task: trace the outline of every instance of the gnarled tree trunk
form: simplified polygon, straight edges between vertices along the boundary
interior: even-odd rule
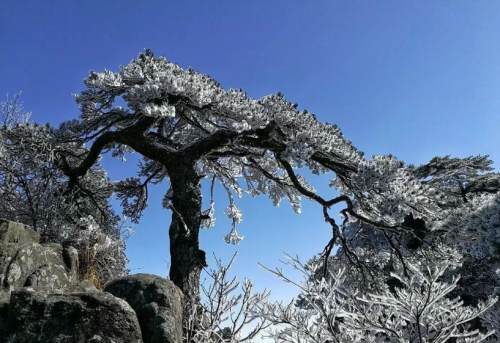
[[[206,263],[205,252],[199,249],[199,233],[201,217],[201,207],[202,199],[199,180],[200,179],[196,172],[194,161],[180,159],[174,163],[169,163],[169,173],[173,196],[171,200],[172,216],[172,220],[169,231],[170,243],[171,264],[170,271],[170,278],[183,292],[187,302],[199,302],[199,292],[200,276],[202,268],[206,267]]]

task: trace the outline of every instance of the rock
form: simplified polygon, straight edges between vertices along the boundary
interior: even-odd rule
[[[99,291],[90,281],[78,279],[78,253],[79,241],[66,241],[61,244],[39,244],[40,238],[37,233],[21,224],[0,219],[0,343],[42,343],[46,342],[61,343],[143,343],[182,343],[182,292],[170,281],[154,275],[142,274],[124,277],[113,281],[106,288],[107,293]]]
[[[62,243],[63,248],[73,247],[74,248],[77,250],[81,248],[82,246],[82,240],[80,239],[68,239],[63,241],[62,241],[61,245]]]
[[[0,219],[0,244],[11,243],[23,244],[26,243],[40,243],[40,235],[30,228],[20,223],[9,221],[4,219]]]
[[[66,289],[65,288],[65,293],[75,293],[90,292],[94,292],[98,291],[98,290],[92,282],[88,280],[84,280],[79,283],[75,285],[71,286]]]
[[[78,280],[79,262],[78,251],[74,247],[70,247],[66,248],[63,247],[62,253],[63,261],[71,275],[71,276],[74,280]]]
[[[62,295],[38,293],[28,287],[23,289],[12,292],[7,325],[3,325],[5,332],[3,337],[7,337],[6,342],[13,343],[43,343],[47,342],[68,343],[142,343],[141,332],[137,318],[131,307],[123,300],[115,297],[108,293],[100,292],[66,294]],[[3,313],[0,306],[0,320]],[[0,329],[2,325],[0,321]]]
[[[66,288],[78,282],[78,259],[76,251],[72,248],[63,249],[62,245],[53,243],[40,245],[36,243],[28,243],[17,247],[17,251],[11,244],[5,244],[0,247],[2,249],[6,246],[10,246],[8,250],[11,256],[3,256],[3,261],[9,264],[0,267],[3,272],[0,277],[2,282],[1,289],[8,292],[26,287],[31,287],[39,291],[50,292],[60,289]]]
[[[39,234],[23,224],[0,219],[0,292],[8,292],[25,287],[32,287],[40,291],[51,292],[63,289],[78,282],[78,253],[74,247],[63,248],[60,244],[39,244],[40,238]]]
[[[8,294],[2,293],[0,293],[0,338],[6,337],[7,323],[9,307],[9,299]],[[0,340],[0,342],[4,342],[2,341]]]
[[[128,302],[136,313],[140,324],[144,343],[182,343],[182,316],[183,312],[182,303],[182,294],[179,288],[174,285],[171,281],[155,275],[147,274],[136,274],[116,279],[106,286],[104,290]]]
[[[0,242],[0,292],[3,290],[4,286],[4,280],[12,259],[16,254],[19,248],[18,244],[1,244]]]

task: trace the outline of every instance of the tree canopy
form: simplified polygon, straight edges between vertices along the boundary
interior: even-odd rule
[[[318,122],[314,116],[306,111],[297,111],[297,105],[289,102],[280,93],[257,100],[249,97],[241,90],[223,90],[214,79],[190,69],[185,70],[161,57],[157,59],[151,51],[147,50],[117,72],[105,71],[101,73],[91,72],[85,82],[87,89],[75,97],[81,109],[80,120],[64,123],[62,133],[76,143],[92,143],[87,154],[79,156],[80,162],[71,167],[64,153],[58,154],[63,171],[69,178],[69,187],[75,187],[103,152],[110,151],[116,158],[132,150],[143,155],[143,162],[138,171],[138,177],[131,177],[116,184],[116,190],[122,200],[127,215],[137,221],[146,205],[148,183],[168,180],[169,188],[165,195],[164,206],[174,211],[170,232],[170,245],[172,260],[170,277],[187,293],[196,296],[200,270],[205,264],[204,254],[198,247],[198,234],[200,226],[211,226],[210,210],[202,213],[199,179],[207,177],[219,182],[227,189],[231,204],[226,213],[236,224],[241,216],[232,198],[232,191],[241,196],[243,182],[247,192],[255,196],[267,192],[275,205],[286,197],[299,212],[301,194],[319,199],[324,206],[330,206],[344,199],[340,198],[327,201],[318,198],[303,178],[293,172],[294,168],[306,166],[316,173],[335,171],[337,185],[356,191],[349,174],[356,171],[363,157],[342,135],[337,126]],[[240,240],[234,228],[226,240],[233,243]]]

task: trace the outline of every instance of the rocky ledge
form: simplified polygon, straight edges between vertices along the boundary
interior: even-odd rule
[[[136,274],[114,280],[106,286],[104,291],[97,290],[90,281],[78,279],[78,254],[76,249],[58,244],[40,244],[38,233],[22,224],[0,219],[0,343],[182,343],[182,293],[171,281],[151,274]]]

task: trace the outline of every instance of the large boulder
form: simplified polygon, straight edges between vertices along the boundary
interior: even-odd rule
[[[8,306],[8,319],[1,317],[3,313],[0,305],[0,330],[5,338],[2,342],[17,343],[44,343],[48,342],[61,343],[142,343],[141,332],[136,315],[130,306],[123,300],[113,296],[109,293],[99,292],[64,294],[44,294],[37,292],[30,288],[24,289],[12,292],[10,304]]]
[[[0,277],[2,282],[1,289],[8,292],[25,287],[31,287],[39,291],[50,292],[57,290],[62,290],[78,282],[78,259],[76,250],[73,248],[64,248],[59,244],[52,243],[48,244],[29,243],[14,248],[9,244],[0,246],[0,248],[14,254],[3,260],[9,263],[3,268],[3,272]]]
[[[141,329],[144,343],[182,343],[182,316],[183,312],[182,301],[183,294],[178,287],[174,285],[171,281],[152,274],[136,274],[116,279],[106,286],[104,290],[126,301],[133,308],[137,315]]]
[[[59,244],[39,244],[40,236],[33,230],[23,224],[0,219],[0,292],[9,293],[14,290],[24,287],[31,287],[39,291],[47,292],[59,291],[78,283],[78,251],[72,247],[64,247]]]

